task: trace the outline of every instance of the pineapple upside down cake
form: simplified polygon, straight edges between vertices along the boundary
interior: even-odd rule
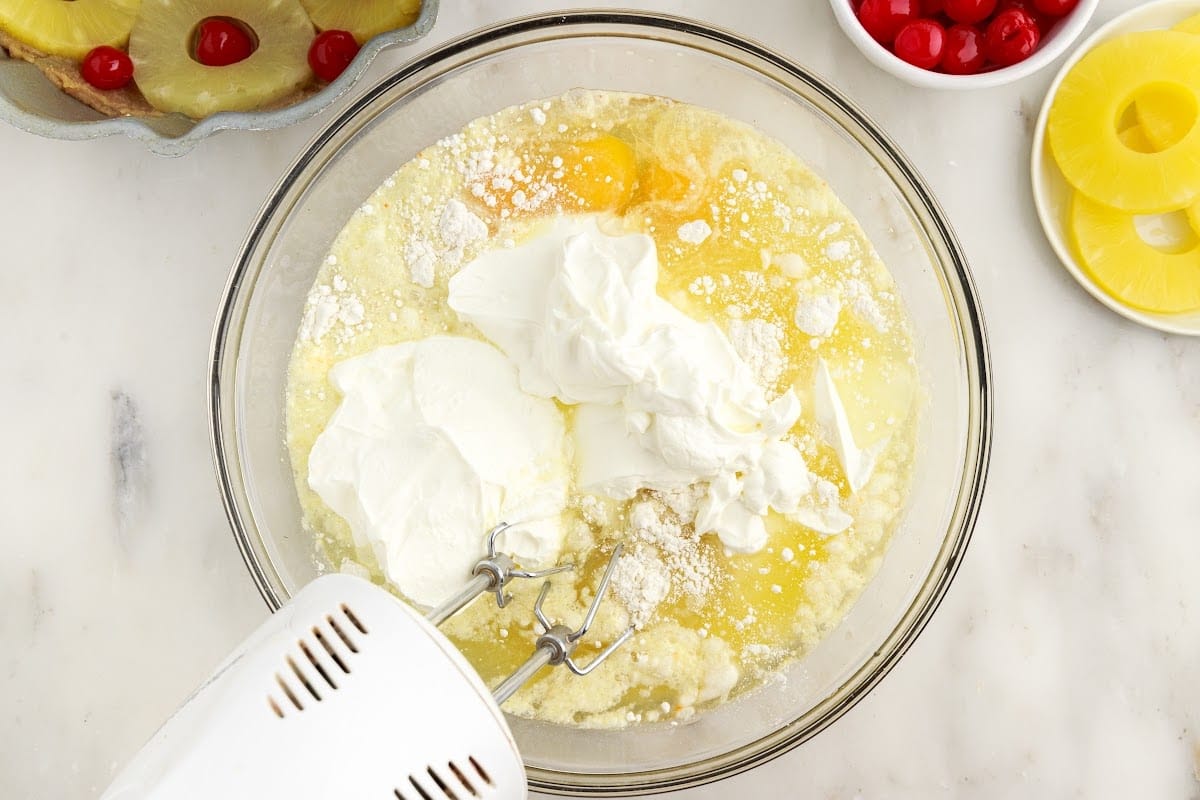
[[[3,0],[0,4],[0,45],[13,57],[31,61],[60,89],[108,116],[148,116],[175,112],[197,119],[222,111],[263,110],[291,105],[336,78],[353,59],[362,43],[381,32],[410,25],[419,14],[419,0],[196,0]]]

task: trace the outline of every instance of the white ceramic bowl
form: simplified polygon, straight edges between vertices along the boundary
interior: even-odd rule
[[[1067,219],[1071,190],[1054,161],[1046,137],[1046,125],[1050,107],[1064,77],[1083,55],[1100,43],[1116,36],[1134,31],[1169,28],[1188,17],[1200,13],[1200,0],[1157,0],[1135,9],[1109,22],[1089,37],[1065,63],[1051,85],[1044,101],[1037,122],[1031,155],[1031,182],[1037,214],[1048,239],[1063,265],[1082,287],[1105,306],[1128,319],[1149,327],[1171,333],[1200,336],[1200,312],[1181,314],[1161,314],[1134,309],[1117,301],[1095,282],[1079,263],[1069,242]]]
[[[1076,8],[1053,25],[1032,56],[1017,64],[971,75],[953,75],[921,69],[902,60],[872,38],[866,31],[856,17],[850,0],[829,0],[838,24],[849,38],[870,61],[883,70],[915,86],[934,89],[975,89],[999,86],[1027,77],[1058,58],[1081,34],[1098,6],[1099,0],[1080,0]]]
[[[269,111],[221,112],[197,121],[178,114],[152,118],[126,117],[107,117],[59,90],[33,64],[7,57],[0,48],[0,120],[37,135],[64,140],[86,140],[121,134],[143,142],[151,151],[163,156],[179,156],[188,152],[201,140],[221,130],[271,130],[285,127],[309,118],[323,110],[345,93],[360,79],[376,56],[385,49],[415,41],[427,34],[435,22],[440,0],[424,0],[418,17],[410,26],[380,34],[364,44],[354,60],[338,78],[320,91],[293,105]]]

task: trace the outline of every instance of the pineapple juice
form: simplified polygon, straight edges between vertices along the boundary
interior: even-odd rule
[[[486,248],[518,246],[559,214],[600,214],[613,226],[653,237],[660,262],[658,294],[692,318],[718,324],[771,397],[794,390],[803,412],[786,438],[802,452],[824,503],[853,521],[830,536],[771,511],[767,516],[768,545],[754,554],[733,553],[693,524],[699,488],[668,492],[643,491],[627,502],[584,493],[574,486],[563,521],[567,534],[562,560],[577,569],[556,577],[546,605],[551,615],[572,623],[581,617],[616,542],[659,561],[670,579],[667,591],[650,597],[636,579],[609,595],[589,640],[599,648],[635,621],[641,624],[635,637],[586,680],[546,669],[506,704],[506,711],[554,722],[599,727],[684,718],[759,685],[832,631],[874,572],[904,503],[915,445],[917,383],[910,326],[890,275],[852,216],[822,181],[779,143],[711,111],[661,98],[581,90],[479,119],[402,166],[349,220],[317,277],[289,368],[287,441],[306,524],[330,563],[387,584],[371,553],[355,546],[347,525],[308,485],[308,453],[340,401],[327,376],[333,364],[383,345],[444,335],[483,337],[447,307],[447,280]],[[527,658],[538,633],[530,608],[540,584],[517,581],[508,609],[481,599],[442,627],[491,685]],[[831,377],[854,443],[876,456],[866,481],[853,487],[839,455],[837,436],[816,412],[821,369]],[[487,227],[475,241],[453,241],[443,235],[447,204],[458,201]],[[573,408],[559,404],[570,430]],[[587,641],[576,658],[589,660]]]

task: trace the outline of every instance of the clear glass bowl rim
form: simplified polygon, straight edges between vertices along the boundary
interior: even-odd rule
[[[646,12],[583,10],[530,15],[491,25],[460,36],[406,63],[363,95],[311,141],[270,194],[247,235],[224,292],[213,333],[209,371],[209,406],[211,446],[221,497],[237,544],[254,582],[273,613],[289,599],[277,575],[270,573],[242,488],[232,386],[247,305],[262,266],[253,259],[308,184],[353,132],[360,113],[397,85],[411,81],[408,93],[484,56],[550,39],[612,36],[661,41],[698,49],[749,68],[795,92],[802,85],[829,105],[820,111],[836,113],[843,128],[871,153],[909,203],[938,254],[934,264],[946,278],[949,305],[962,338],[968,407],[964,467],[945,539],[917,594],[886,641],[835,693],[801,717],[738,749],[685,765],[647,772],[588,774],[529,769],[529,787],[545,793],[569,796],[635,796],[699,786],[730,777],[776,758],[818,734],[852,708],[886,676],[922,632],[945,595],[963,559],[982,502],[992,439],[993,393],[989,351],[982,313],[966,256],[937,200],[910,162],[881,129],[823,78],[763,46],[726,30],[684,18]]]

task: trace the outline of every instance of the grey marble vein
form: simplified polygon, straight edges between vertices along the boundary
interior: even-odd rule
[[[115,516],[117,542],[124,550],[132,546],[131,535],[147,493],[148,481],[145,436],[136,401],[129,393],[115,389],[111,394],[111,445],[110,458],[112,470],[113,507]]]

